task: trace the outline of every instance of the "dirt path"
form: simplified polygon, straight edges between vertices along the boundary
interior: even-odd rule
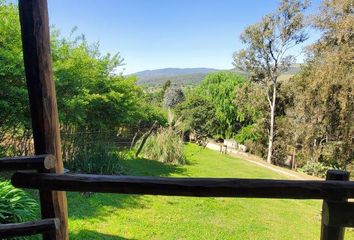
[[[237,157],[245,160],[257,165],[268,169],[277,173],[279,173],[296,180],[320,180],[322,179],[312,176],[303,173],[297,172],[284,168],[270,164],[266,162],[261,158],[257,156],[243,152],[238,151],[234,150],[232,150],[228,152],[229,155]],[[217,151],[221,150],[219,145],[215,143],[210,142],[207,144],[207,148]]]

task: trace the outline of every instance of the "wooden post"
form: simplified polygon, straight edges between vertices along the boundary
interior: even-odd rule
[[[55,156],[55,166],[50,172],[63,173],[63,167],[59,126],[57,105],[55,87],[53,80],[52,73],[50,45],[48,12],[46,0],[19,0],[19,11],[21,27],[24,62],[31,112],[35,151],[36,155],[45,154],[51,154]],[[60,221],[60,227],[55,236],[48,234],[43,234],[43,239],[49,239],[64,240],[68,239],[67,218],[67,205],[65,192],[47,191],[40,191],[40,198],[42,218],[58,218]]]
[[[328,212],[328,207],[327,207],[332,201],[341,202],[346,202],[347,198],[342,194],[339,191],[336,197],[337,198],[328,199],[324,200],[323,203],[322,210],[321,231],[321,240],[343,240],[344,238],[344,232],[345,228],[344,227],[336,226],[330,226],[325,222],[330,222],[333,220],[326,219],[329,217]],[[326,180],[328,180],[349,181],[349,173],[344,171],[336,170],[329,170],[327,171]]]

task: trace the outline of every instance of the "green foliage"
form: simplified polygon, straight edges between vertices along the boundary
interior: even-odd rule
[[[266,101],[266,96],[264,90],[262,86],[249,80],[245,80],[242,84],[238,85],[235,89],[234,102],[238,109],[239,118],[243,123],[245,125],[254,123],[267,116],[268,108]]]
[[[216,132],[216,128],[217,124],[215,117],[215,109],[213,104],[210,99],[202,94],[199,90],[194,90],[188,94],[185,101],[178,105],[175,110],[177,116],[182,122],[181,126],[178,126],[184,131],[194,131],[198,134],[208,136],[212,136]]]
[[[37,215],[38,205],[36,201],[28,196],[25,192],[12,186],[9,181],[0,180],[0,222],[1,224],[21,222],[27,221],[33,219]]]
[[[24,70],[22,56],[22,50],[19,19],[18,16],[17,7],[13,4],[7,4],[0,0],[0,80],[0,128],[1,128],[0,132],[6,131],[13,128],[15,124],[21,127],[29,127],[29,114],[28,97],[24,77]]]
[[[169,80],[167,80],[163,85],[159,95],[160,101],[161,102],[162,102],[166,92],[171,86],[171,81]]]
[[[295,60],[293,56],[289,55],[288,50],[308,39],[308,35],[305,31],[306,23],[304,13],[308,6],[308,1],[298,0],[281,0],[277,9],[274,13],[263,16],[262,20],[247,27],[240,36],[242,43],[246,45],[246,48],[239,51],[234,54],[234,64],[236,68],[250,73],[250,77],[254,81],[266,84],[276,84],[280,74],[288,70],[291,64]]]
[[[72,159],[68,159],[65,163],[65,167],[71,171],[79,173],[94,174],[115,175],[124,173],[124,170],[121,165],[121,161],[127,158],[124,153],[116,151],[115,152],[113,146],[107,146],[107,143],[100,143],[96,144],[92,144],[89,148],[83,149],[77,152]]]
[[[119,74],[114,74],[123,63],[123,59],[117,54],[112,56],[109,54],[102,56],[99,50],[99,44],[88,44],[84,37],[78,37],[73,40],[67,39],[58,39],[57,34],[53,34],[54,38],[52,46],[54,73],[57,89],[59,113],[62,124],[82,129],[110,129],[125,126],[135,126],[142,122],[150,122],[155,120],[162,121],[161,115],[154,110],[150,110],[143,99],[144,95],[142,89],[136,85],[136,79],[134,76],[124,77]],[[155,113],[157,119],[150,119],[153,118]],[[148,114],[141,113],[148,111]]]
[[[144,156],[147,158],[160,161],[164,163],[179,164],[184,164],[186,160],[183,149],[183,142],[180,135],[171,127],[161,128],[155,133],[148,138],[144,146],[143,151]]]
[[[351,1],[324,1],[321,8],[321,13],[316,16],[314,25],[323,31],[322,37],[310,49],[310,58],[307,65],[303,67],[300,73],[289,82],[284,84],[283,88],[287,95],[288,101],[284,108],[289,122],[286,129],[293,134],[281,138],[281,142],[292,142],[293,147],[296,144],[301,146],[302,157],[298,160],[307,167],[314,166],[319,162],[322,166],[329,167],[336,166],[351,171],[354,157],[354,146],[352,141],[354,129],[354,103],[353,94],[354,84],[353,79],[354,73],[352,60],[354,56],[352,31],[354,23],[353,14],[353,9],[349,7]]]
[[[305,31],[306,23],[303,12],[308,8],[308,2],[301,0],[281,0],[279,6],[275,12],[264,16],[260,22],[248,26],[241,35],[241,40],[247,47],[239,51],[234,54],[234,64],[236,68],[250,73],[250,79],[255,82],[262,84],[267,97],[267,101],[269,105],[269,132],[268,137],[269,141],[268,146],[267,162],[270,163],[272,162],[273,145],[275,133],[275,121],[277,101],[278,77],[289,69],[291,65],[296,60],[294,56],[290,55],[288,50],[302,43],[307,40],[308,36]]]
[[[60,125],[63,132],[98,131],[125,129],[136,129],[150,127],[155,120],[163,126],[167,121],[163,112],[147,103],[143,89],[136,85],[136,78],[133,76],[123,77],[118,68],[124,64],[122,58],[118,53],[114,55],[108,54],[101,54],[98,42],[90,45],[86,40],[84,35],[77,36],[74,29],[69,38],[60,37],[59,31],[53,30],[51,34],[51,44],[54,78],[56,85]],[[0,155],[9,154],[17,155],[33,153],[33,143],[30,130],[31,125],[27,91],[24,74],[20,28],[17,6],[0,1],[0,75],[1,79],[0,86]]]
[[[353,95],[354,84],[353,79],[353,28],[354,24],[352,2],[351,0],[338,1],[334,0],[326,0],[321,4],[320,13],[314,16],[313,26],[321,30],[323,34],[319,40],[309,48],[307,64],[303,65],[299,74],[288,80],[278,82],[275,90],[277,94],[276,101],[273,152],[272,162],[282,165],[295,148],[297,167],[302,167],[312,174],[322,175],[327,168],[342,168],[348,171],[353,171],[354,148],[353,141],[354,104]],[[235,103],[241,111],[247,113],[245,119],[256,126],[257,132],[260,137],[258,140],[245,140],[245,144],[249,147],[251,152],[255,152],[263,156],[263,149],[268,145],[263,138],[269,133],[263,132],[264,128],[269,128],[271,121],[263,119],[270,117],[264,104],[259,104],[267,98],[255,92],[258,87],[262,91],[262,84],[254,84],[236,89],[237,93]],[[255,25],[247,29],[243,37],[249,45],[250,49],[254,50],[258,46],[266,45],[271,46],[275,43],[272,39],[272,21],[278,20],[266,17],[262,23],[270,24],[269,28],[259,28],[261,23]],[[262,54],[238,55],[234,57],[238,67],[248,67],[249,71],[253,72],[253,78],[261,83],[262,77],[267,76],[269,80],[277,80],[277,75],[269,77],[263,70],[269,69],[274,72],[272,68],[267,68],[267,62],[262,61],[249,65],[254,60],[271,53],[272,48],[266,48]],[[297,9],[290,11],[291,16],[295,22],[294,29],[296,36],[292,41],[299,37],[301,41],[303,32],[300,23],[303,17],[299,0],[291,2]],[[289,8],[290,1],[282,1],[282,9]],[[250,96],[261,96],[258,100],[248,97],[248,92]],[[239,141],[244,139],[238,135]],[[242,63],[241,59],[248,60]],[[277,41],[283,41],[280,37]],[[264,35],[264,39],[259,37]],[[252,70],[252,66],[257,68]]]
[[[254,125],[250,125],[243,127],[235,136],[235,140],[239,143],[244,144],[244,142],[248,140],[251,141],[257,141],[259,137],[259,133],[256,130]]]
[[[331,169],[338,169],[334,166],[329,166],[323,163],[319,162],[308,161],[304,166],[299,169],[299,171],[303,172],[310,175],[317,176],[324,178],[326,176],[326,172]]]
[[[212,103],[215,110],[215,120],[218,125],[214,126],[215,131],[214,134],[222,136],[228,138],[240,128],[240,124],[243,120],[242,115],[235,104],[234,105],[235,88],[240,85],[245,81],[243,77],[238,74],[231,72],[217,72],[208,74],[196,91],[200,91],[200,94],[205,96]]]

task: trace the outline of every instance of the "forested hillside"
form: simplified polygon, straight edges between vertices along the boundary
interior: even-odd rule
[[[137,79],[137,84],[147,86],[160,86],[168,80],[170,80],[172,84],[180,85],[195,85],[202,81],[208,73],[213,72],[220,71],[220,70],[208,68],[168,68],[164,69],[149,70],[143,71],[132,74],[136,76],[138,80]]]
[[[222,70],[206,68],[190,68],[186,69],[176,68],[167,68],[165,69],[147,70],[131,74],[137,76],[137,84],[146,87],[157,87],[162,86],[165,82],[169,80],[172,84],[180,86],[191,85],[196,85],[200,83],[209,73],[221,71],[229,71],[237,73],[244,76],[249,74],[246,72],[235,69],[226,70]],[[300,64],[293,64],[289,69],[279,77],[283,80],[288,80],[292,76],[300,71]]]

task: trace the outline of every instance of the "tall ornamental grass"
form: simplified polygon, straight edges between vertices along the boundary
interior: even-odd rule
[[[147,140],[143,150],[143,153],[145,157],[150,159],[157,160],[164,163],[177,164],[185,164],[186,158],[183,149],[183,142],[180,136],[173,128],[170,127],[166,128],[160,128],[156,133],[151,135]]]
[[[107,143],[96,143],[79,151],[74,155],[72,159],[69,159],[64,163],[66,168],[67,168],[72,172],[90,174],[118,175],[122,174],[124,171],[121,165],[121,160],[123,160],[127,157],[123,154],[125,153],[118,152],[118,150],[111,146]]]

